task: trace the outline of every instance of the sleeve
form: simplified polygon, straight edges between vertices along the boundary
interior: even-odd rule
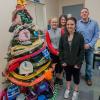
[[[64,52],[63,49],[64,51],[63,42],[63,38],[62,40],[63,36],[61,36],[59,44],[59,57],[62,65],[64,62]]]
[[[99,36],[99,27],[97,23],[96,21],[94,29],[94,34],[91,42],[89,43],[90,47],[93,47],[95,44]]]
[[[82,65],[84,58],[84,52],[85,54],[84,49],[84,39],[82,35],[80,33],[80,42],[79,49],[79,53],[78,64],[76,65],[81,66]]]
[[[50,37],[48,31],[46,33],[46,39],[47,45],[49,49],[49,50],[52,54],[57,55],[59,54],[59,51],[53,47],[51,42]]]

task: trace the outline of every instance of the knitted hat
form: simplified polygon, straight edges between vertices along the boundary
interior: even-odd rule
[[[24,24],[25,23],[29,24],[32,23],[32,19],[33,20],[31,16],[26,9],[22,9],[24,10],[20,10],[16,13],[19,15],[20,15],[22,23]]]
[[[7,92],[8,100],[12,100],[16,98],[16,95],[17,97],[20,93],[20,91],[19,87],[13,84],[12,84],[7,88]]]
[[[25,100],[25,94],[22,93],[18,95],[16,99],[17,100]]]
[[[22,24],[26,24],[24,23],[28,24],[32,23],[33,18],[32,18],[30,14],[27,10],[28,9],[26,9],[22,6],[18,5],[18,9],[17,7],[13,12],[12,21],[16,21],[15,20],[18,14],[20,16]]]
[[[29,74],[33,72],[33,66],[31,62],[27,61],[23,61],[20,65],[19,72],[19,74]]]
[[[17,5],[23,5],[21,6],[26,5],[26,0],[17,0]]]
[[[20,31],[24,29],[28,29],[28,30],[32,28],[33,26],[33,24],[30,24],[26,25],[16,25],[15,29],[14,27],[14,32],[15,34],[20,32]]]

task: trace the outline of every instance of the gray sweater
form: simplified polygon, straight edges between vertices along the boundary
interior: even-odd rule
[[[55,49],[59,49],[59,43],[61,35],[61,29],[59,28],[55,29],[57,30],[52,29],[48,30],[48,31],[50,38],[51,41],[53,46]]]

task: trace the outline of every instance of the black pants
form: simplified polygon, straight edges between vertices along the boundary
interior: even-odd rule
[[[80,81],[80,69],[74,68],[74,66],[67,66],[65,67],[66,77],[66,81],[71,81],[73,75],[73,79],[74,83],[78,85]]]
[[[51,60],[52,58],[52,63],[57,63],[55,67],[55,73],[62,73],[63,69],[63,68],[60,63],[59,56],[56,56],[52,54],[50,54]]]

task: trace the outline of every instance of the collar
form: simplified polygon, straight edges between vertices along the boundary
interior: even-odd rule
[[[79,20],[84,23],[90,23],[91,21],[90,17],[87,22],[83,22],[85,21],[83,19]]]
[[[54,29],[52,29],[50,30],[54,32],[58,30],[58,28]]]

